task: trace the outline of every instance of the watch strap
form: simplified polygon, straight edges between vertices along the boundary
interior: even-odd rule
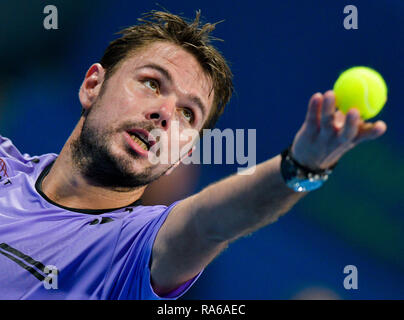
[[[291,160],[295,166],[307,174],[311,173],[311,174],[315,175],[316,174],[330,174],[337,165],[338,162],[337,162],[328,168],[324,169],[312,169],[300,164],[300,163],[293,158],[291,154],[292,144],[282,152],[282,158],[287,158]]]
[[[320,169],[314,170],[302,165],[294,159],[291,155],[291,149],[292,145],[291,145],[281,153],[282,158],[281,165],[281,173],[286,185],[292,189],[297,192],[311,191],[321,187],[323,183],[327,180],[329,175],[331,174],[337,163],[330,167],[325,169]]]

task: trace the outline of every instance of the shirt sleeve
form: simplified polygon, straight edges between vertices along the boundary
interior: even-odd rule
[[[0,157],[10,158],[21,161],[27,161],[30,156],[31,155],[26,154],[22,155],[19,151],[13,144],[11,140],[0,135]]]
[[[150,269],[151,255],[154,242],[158,232],[168,215],[168,214],[176,204],[177,204],[181,201],[177,201],[168,207],[164,215],[163,215],[161,223],[157,223],[157,226],[154,231],[146,248],[144,257],[147,267],[145,268],[142,281],[145,286],[144,288],[144,299],[155,300],[155,299],[168,300],[174,300],[179,298],[187,292],[202,274],[203,270],[199,272],[196,276],[189,280],[172,291],[168,293],[163,296],[160,296],[154,292],[151,283],[151,273]]]
[[[146,222],[140,230],[136,228],[129,228],[122,232],[118,245],[119,249],[116,250],[113,269],[114,269],[108,282],[114,282],[108,285],[112,287],[107,299],[128,300],[173,300],[177,299],[187,292],[200,276],[203,270],[194,277],[174,290],[164,296],[160,296],[154,292],[151,283],[150,261],[154,242],[158,232],[171,211],[181,200],[175,202],[168,207],[162,206],[155,206],[159,212],[151,219]],[[128,241],[128,234],[132,238]],[[143,215],[149,215],[145,211]]]

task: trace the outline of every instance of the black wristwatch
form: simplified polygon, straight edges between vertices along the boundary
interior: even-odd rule
[[[305,192],[312,191],[321,187],[328,178],[334,168],[335,168],[336,164],[327,169],[315,170],[310,169],[298,163],[291,155],[291,145],[281,153],[282,158],[281,163],[281,173],[284,180],[287,186],[297,192]]]

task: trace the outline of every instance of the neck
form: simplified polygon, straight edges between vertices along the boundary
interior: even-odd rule
[[[82,118],[67,141],[51,169],[42,182],[42,192],[50,199],[57,204],[66,207],[78,209],[106,209],[123,207],[131,204],[141,197],[146,187],[142,187],[134,190],[123,190],[111,189],[95,185],[83,176],[73,163],[71,153],[71,142],[77,138],[83,123],[83,118]]]

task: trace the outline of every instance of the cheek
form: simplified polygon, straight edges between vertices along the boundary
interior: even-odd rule
[[[95,119],[99,124],[109,128],[115,127],[117,124],[121,123],[129,118],[129,114],[130,108],[128,107],[129,103],[125,98],[116,96],[117,97],[108,97],[108,99],[103,99],[99,109],[96,112]]]
[[[172,164],[176,163],[181,157],[191,149],[193,144],[195,140],[193,133],[188,132],[192,130],[187,130],[187,132],[181,132],[179,135],[171,132],[167,135],[167,139],[163,148],[167,153],[168,161]]]
[[[188,146],[193,143],[194,140],[195,142],[196,136],[199,133],[195,130],[189,129],[187,130],[183,130],[186,132],[182,132],[180,136],[180,144],[181,148],[185,146],[186,145]]]
[[[119,114],[114,107],[111,107],[115,104],[105,95],[93,105],[86,119],[87,124],[96,129],[100,133],[104,135],[109,135],[114,129],[116,125],[119,120]]]
[[[134,115],[134,111],[138,113],[140,110],[140,106],[144,104],[142,99],[144,99],[141,91],[139,87],[136,87],[136,81],[132,79],[128,81],[114,92],[112,94],[113,101],[111,107],[118,112],[120,116],[129,115]]]
[[[136,88],[135,86],[136,84],[134,79],[129,79],[131,80],[126,81],[122,88],[123,88],[123,92],[124,96],[128,98],[129,99],[133,100],[135,98]]]

